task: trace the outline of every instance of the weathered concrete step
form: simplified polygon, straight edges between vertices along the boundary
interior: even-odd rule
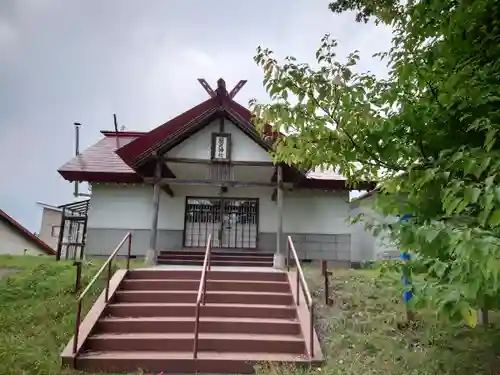
[[[270,252],[262,252],[256,251],[258,252],[252,251],[254,252],[246,251],[214,251],[213,248],[210,254],[213,257],[250,257],[265,258],[269,258],[274,259],[274,253]],[[201,252],[185,250],[180,250],[170,251],[160,251],[157,255],[172,255],[179,256],[177,255],[186,256],[205,256],[205,251]]]
[[[244,291],[265,292],[290,293],[290,286],[288,282],[265,281],[249,280],[207,280],[207,291],[222,291],[235,292]],[[176,290],[189,291],[187,290],[198,291],[200,280],[183,280],[153,279],[124,279],[119,289],[124,290]]]
[[[264,257],[274,259],[274,253],[272,252],[255,251],[245,250],[217,250],[211,249],[211,256],[234,256],[257,257]],[[183,250],[162,250],[157,254],[162,255],[166,254],[169,255],[187,255],[200,256],[203,258],[205,255],[205,249],[201,250],[193,250],[185,249]]]
[[[300,325],[297,319],[270,319],[223,317],[206,317],[204,316],[200,318],[199,329],[201,333],[245,333],[266,334],[299,335],[301,331]],[[96,332],[101,333],[179,333],[186,332],[190,333],[194,332],[194,326],[195,318],[194,317],[137,317],[133,318],[129,317],[122,318],[118,317],[109,317],[101,318],[98,322]]]
[[[247,280],[258,281],[279,281],[286,282],[289,281],[285,272],[267,270],[258,272],[242,270],[236,271],[225,271],[213,269],[207,274],[208,280],[238,280],[243,281]],[[191,270],[187,269],[178,270],[174,269],[163,269],[159,268],[153,269],[140,269],[130,270],[127,274],[127,279],[157,279],[180,280],[186,279],[199,281],[201,277],[201,266],[200,269]]]
[[[221,352],[234,351],[251,353],[258,352],[267,352],[297,354],[305,354],[306,347],[303,338],[297,335],[280,335],[246,334],[208,333],[201,333],[198,340],[199,350],[209,350]],[[88,338],[85,345],[86,350],[99,351],[169,351],[175,350],[182,351],[188,351],[193,349],[194,341],[193,333],[143,333],[113,334],[108,333],[92,335]]]
[[[217,303],[256,304],[283,305],[291,305],[294,301],[291,293],[254,292],[252,291],[248,292],[242,291],[234,292],[208,291],[206,297],[206,303]],[[198,291],[175,291],[145,290],[122,290],[116,292],[114,302],[125,302],[164,303],[195,303],[197,298]]]
[[[273,267],[273,261],[233,260],[211,260],[211,266],[241,267]],[[158,258],[156,262],[160,265],[175,265],[198,266],[202,266],[204,261],[203,259],[172,259]]]
[[[255,261],[269,262],[273,262],[273,256],[261,256],[255,255],[251,256],[243,254],[239,255],[240,254],[211,254],[210,258],[211,262],[218,261],[246,261],[250,262]],[[186,254],[160,253],[157,258],[159,260],[168,260],[172,259],[187,260],[199,260],[203,261],[205,255],[201,256],[196,254]]]
[[[78,369],[96,372],[112,372],[117,373],[141,371],[147,373],[162,373],[192,374],[196,373],[215,374],[253,374],[255,364],[265,362],[292,363],[296,365],[311,363],[304,356],[276,353],[247,353],[227,352],[223,353],[212,351],[199,351],[197,360],[193,360],[193,351],[182,351],[163,352],[159,351],[151,352],[145,351],[93,352],[83,353],[77,358],[76,365]]]
[[[201,316],[208,317],[227,317],[250,318],[271,318],[292,319],[296,319],[296,311],[295,306],[265,305],[231,304],[208,304],[201,307]],[[115,303],[107,305],[104,316],[129,317],[175,317],[194,316],[195,312],[195,304],[190,304],[146,303]]]

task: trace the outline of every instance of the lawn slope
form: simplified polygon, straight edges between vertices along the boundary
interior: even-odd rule
[[[421,311],[421,323],[411,327],[402,327],[404,310],[395,287],[377,277],[377,272],[370,270],[349,270],[335,271],[332,281],[331,295],[335,300],[335,305],[329,308],[322,303],[323,296],[322,283],[318,269],[309,269],[307,278],[317,304],[317,327],[327,360],[322,369],[306,370],[272,367],[258,370],[262,374],[303,374],[307,373],[335,375],[494,375],[500,374],[500,333],[498,316],[491,314],[492,326],[475,328],[453,327],[433,316],[432,312]],[[75,268],[70,261],[55,262],[54,257],[38,257],[26,256],[16,257],[0,256],[0,375],[75,375],[81,372],[61,368],[59,355],[73,334],[75,314],[75,296],[73,292],[75,277]],[[85,263],[82,285],[87,285],[102,263]],[[84,313],[103,288],[102,280],[93,289],[85,302]]]
[[[266,375],[304,374],[329,375],[500,375],[500,321],[497,314],[491,313],[492,326],[487,328],[479,326],[474,328],[452,326],[445,321],[437,319],[431,311],[420,311],[420,322],[411,326],[404,324],[405,312],[400,293],[395,285],[387,280],[379,278],[376,270],[336,270],[332,278],[330,294],[336,302],[332,307],[324,306],[323,283],[318,270],[308,269],[307,275],[309,286],[316,302],[316,326],[327,359],[322,368],[313,370],[288,368],[266,367],[259,370],[259,374]],[[393,275],[395,280],[399,282],[399,275]]]
[[[61,369],[59,354],[74,333],[75,297],[73,293],[75,279],[75,268],[70,261],[55,262],[55,257],[16,256],[0,256],[0,375],[39,375],[74,374],[75,372]],[[100,264],[84,263],[82,285],[87,285],[91,278],[97,271]],[[102,289],[101,281],[91,292],[84,305],[84,313]]]

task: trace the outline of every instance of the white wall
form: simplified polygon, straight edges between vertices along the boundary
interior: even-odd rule
[[[353,235],[352,240],[352,247],[362,255],[366,259],[377,259],[385,257],[391,257],[398,256],[399,252],[398,248],[394,245],[388,237],[387,233],[382,232],[376,237],[369,231],[365,230],[365,222],[381,222],[393,222],[397,220],[396,218],[385,218],[379,214],[373,209],[374,197],[371,196],[358,201],[354,201],[351,205],[351,217],[353,218],[360,213],[364,214],[362,220],[352,226],[352,231]]]
[[[349,225],[345,220],[349,214],[349,191],[332,192],[328,192],[317,190],[295,190],[297,191],[285,192],[283,201],[284,209],[284,231],[291,233],[344,234],[348,234],[352,232]]]
[[[40,230],[38,234],[39,238],[54,249],[57,249],[58,241],[59,239],[57,235],[59,231],[55,231],[56,236],[52,236],[52,228],[55,226],[60,226],[61,224],[62,212],[47,208],[44,207],[43,210]]]
[[[211,151],[211,143],[212,141],[211,134],[219,132],[219,120],[216,120],[190,137],[167,153],[169,157],[201,159],[210,159]],[[225,120],[224,127],[224,133],[231,133],[231,159],[234,161],[271,161],[271,158],[266,151],[251,139],[229,120]]]
[[[284,214],[283,227],[284,231],[289,233],[320,234],[351,234],[351,228],[345,220],[349,214],[348,192],[332,193],[310,190],[285,192],[284,197]],[[149,229],[151,224],[153,190],[151,186],[140,185],[94,184],[92,190],[92,196],[89,209],[88,228],[137,229]],[[174,198],[161,191],[158,229],[183,230],[184,222],[184,213],[186,196],[217,197],[220,189],[216,187],[192,186],[177,186],[172,186]],[[259,233],[275,233],[277,228],[277,203],[271,200],[273,188],[261,188],[230,188],[224,197],[245,198],[259,198]]]
[[[93,184],[88,214],[88,228],[129,229],[149,229],[151,223],[153,190],[152,186],[136,184],[129,185],[117,184]]]
[[[2,220],[0,220],[0,254],[21,255],[25,254],[24,250],[27,249],[26,255],[37,255],[44,254],[33,242],[28,240],[23,236],[9,224]]]

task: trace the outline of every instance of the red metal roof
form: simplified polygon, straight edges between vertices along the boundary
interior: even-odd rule
[[[18,222],[1,209],[0,210],[0,219],[1,219],[9,224],[19,233],[29,241],[30,241],[43,251],[49,255],[55,255],[56,251],[47,244],[24,227]]]
[[[260,137],[253,124],[251,112],[228,96],[223,80],[218,80],[223,82],[224,87],[218,87],[216,95],[150,131],[145,133],[128,131],[115,133],[114,131],[102,131],[104,138],[81,154],[71,160],[60,168],[59,172],[66,180],[73,181],[106,182],[143,182],[142,178],[136,171],[152,153],[167,145],[170,147],[172,143],[181,141],[198,127],[213,117],[223,113],[229,118],[249,136],[264,148],[269,150],[269,144]],[[345,180],[309,178],[295,168],[286,166],[284,175],[303,175],[298,181],[298,186],[312,188],[343,189],[347,188]],[[274,137],[280,136],[279,132],[273,132],[269,127],[263,132]]]
[[[156,143],[162,140],[168,139],[171,136],[197,119],[215,110],[221,106],[220,97],[215,96],[205,101],[159,126],[148,133],[136,139],[125,146],[122,147],[115,152],[130,166],[134,165],[137,159],[147,152],[152,150]]]
[[[236,121],[232,121],[268,151],[270,146],[260,136],[251,121],[252,115],[250,111],[226,95],[221,94],[213,97],[161,125],[155,129],[131,142],[125,146],[120,148],[116,152],[130,167],[135,168],[150,155],[154,151],[156,151],[169,141],[173,139],[180,138],[193,127],[210,118],[215,115],[224,113]]]
[[[131,135],[130,132],[123,134],[119,134],[118,139],[115,132],[102,132],[106,136],[79,155],[75,157],[58,169],[58,171],[66,180],[73,181],[106,182],[142,182],[142,178],[121,159],[115,152],[116,149],[129,143],[138,138],[138,133]]]

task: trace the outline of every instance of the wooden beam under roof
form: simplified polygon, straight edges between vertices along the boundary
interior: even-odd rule
[[[177,163],[200,164],[212,164],[213,162],[209,159],[182,158],[169,157],[165,157],[164,160],[166,162]],[[266,162],[268,161],[231,161],[231,164],[238,166],[268,166],[270,167],[274,165],[272,161]]]
[[[151,178],[144,178],[145,183],[164,185],[195,185],[208,186],[231,187],[277,187],[279,183],[275,182],[262,182],[252,181],[254,182],[246,181],[222,181],[200,180],[187,180],[172,178],[163,178],[159,179]],[[292,183],[284,183],[283,185],[287,187],[292,187]]]

